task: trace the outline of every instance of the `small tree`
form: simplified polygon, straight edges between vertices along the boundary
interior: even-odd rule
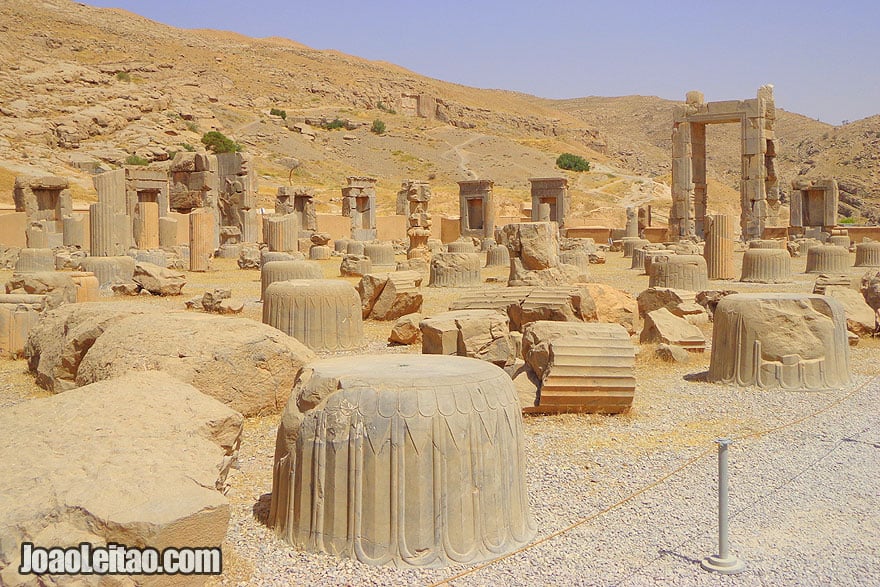
[[[384,133],[386,129],[386,126],[384,122],[378,119],[374,120],[370,130],[375,134],[380,135]]]
[[[209,131],[203,135],[201,141],[207,149],[215,153],[228,153],[241,151],[241,146],[218,131]]]
[[[322,127],[327,130],[338,130],[346,127],[346,122],[342,120],[337,117],[331,122],[322,124]]]
[[[563,153],[557,158],[556,163],[557,167],[568,170],[579,172],[590,170],[590,164],[583,157],[569,153]]]
[[[270,115],[279,117],[283,120],[286,120],[287,114],[285,110],[283,110],[275,108],[271,108],[270,111]]]

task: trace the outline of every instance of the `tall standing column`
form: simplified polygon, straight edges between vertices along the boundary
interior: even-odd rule
[[[706,240],[704,251],[709,279],[731,279],[735,277],[733,260],[734,242],[733,218],[727,215],[712,215],[705,218],[705,236]]]
[[[146,250],[159,248],[159,206],[157,202],[144,201],[137,203],[135,210],[134,227],[134,236],[136,247],[140,250]]]
[[[215,215],[211,210],[203,209],[195,209],[190,215],[190,270],[202,272],[209,270],[209,262],[214,249],[213,242]]]

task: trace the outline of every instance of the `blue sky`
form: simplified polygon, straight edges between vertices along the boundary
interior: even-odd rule
[[[197,0],[87,0],[87,4],[124,8],[160,22],[186,28],[226,29],[256,37],[283,36],[317,49],[334,49],[364,58],[392,62],[427,76],[476,87],[509,89],[551,98],[640,94],[682,100],[689,89],[702,90],[709,101],[750,98],[763,83],[774,83],[777,107],[835,124],[880,113],[880,6],[875,0],[826,2],[804,1],[677,1],[595,2],[570,0],[438,2],[371,1]]]

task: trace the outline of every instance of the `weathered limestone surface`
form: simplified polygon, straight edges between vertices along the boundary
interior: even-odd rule
[[[480,255],[476,253],[437,253],[432,256],[430,267],[429,287],[467,287],[482,284]]]
[[[880,270],[872,270],[865,273],[860,280],[860,290],[866,302],[871,307],[876,311],[880,310]]]
[[[219,547],[224,540],[230,515],[229,501],[222,494],[229,467],[236,462],[244,422],[240,414],[166,374],[154,372],[131,372],[119,378],[86,386],[59,396],[30,400],[0,412],[0,428],[13,442],[0,443],[0,460],[3,464],[0,486],[4,507],[0,509],[0,560],[4,561],[0,582],[5,585],[64,583],[64,576],[19,576],[21,542],[76,548],[80,542],[149,546],[161,550],[168,546]]]
[[[52,249],[25,248],[20,251],[18,259],[15,264],[14,271],[18,273],[47,272],[55,270],[55,256]]]
[[[84,385],[118,376],[132,369],[164,371],[247,416],[275,413],[281,408],[301,366],[314,358],[314,354],[297,341],[272,328],[249,319],[180,312],[150,312],[108,320],[78,364],[75,376],[75,385]],[[46,345],[45,335],[57,336],[41,325],[41,339],[37,342],[41,347]],[[87,322],[82,328],[90,330]],[[87,304],[91,307],[104,304]]]
[[[388,340],[391,344],[411,345],[416,344],[421,342],[421,332],[419,325],[423,317],[421,313],[413,313],[402,316],[395,321],[392,327]]]
[[[680,346],[691,352],[704,352],[706,344],[705,338],[700,329],[693,325],[683,318],[676,316],[664,307],[647,313],[645,317],[645,324],[640,336],[640,343],[662,343]]]
[[[395,266],[396,264],[393,246],[389,243],[377,243],[375,244],[364,244],[364,255],[370,258],[373,266]]]
[[[136,264],[135,260],[127,256],[117,256],[115,257],[87,257],[80,262],[79,267],[82,271],[91,272],[97,277],[101,287],[106,287],[116,283],[128,283],[132,282]]]
[[[480,359],[501,366],[512,365],[518,355],[516,342],[510,333],[508,317],[500,312],[492,310],[460,310],[441,313],[422,320],[420,326],[422,337],[422,354],[457,355]]]
[[[694,292],[664,288],[650,288],[641,292],[637,299],[638,304],[639,316],[643,318],[650,312],[661,308],[665,308],[675,315],[684,319],[693,324],[707,323],[710,319],[706,308],[695,301]]]
[[[537,531],[529,509],[525,480],[522,423],[512,381],[501,369],[481,361],[458,357],[374,355],[321,360],[308,366],[292,393],[278,430],[269,523],[281,538],[298,548],[352,558],[373,565],[436,567],[457,563],[472,563],[493,558],[527,543]]]
[[[635,350],[625,329],[617,324],[576,323],[548,321],[536,321],[524,326],[522,346],[524,359],[539,381],[536,409],[531,409],[525,404],[526,411],[581,411],[618,413],[629,408],[633,399],[635,387]]]
[[[708,279],[734,279],[735,275],[733,262],[734,242],[734,231],[733,218],[726,215],[712,215],[706,217],[706,241],[703,255],[706,260]]]
[[[820,245],[810,248],[807,252],[807,258],[806,273],[846,273],[849,269],[851,264],[848,249],[834,245]]]
[[[549,178],[530,178],[531,190],[531,218],[533,222],[544,221],[556,222],[561,227],[565,227],[565,221],[569,205],[567,192],[568,180],[562,177],[553,177]],[[541,218],[541,210],[545,211],[546,218]]]
[[[355,288],[345,281],[321,279],[297,279],[269,284],[264,293],[263,322],[283,332],[315,350],[347,350],[359,347],[363,342],[361,301]]]
[[[743,256],[741,281],[745,282],[768,283],[785,283],[792,281],[791,258],[787,250],[776,248],[751,248],[746,250]]]
[[[843,305],[848,330],[860,337],[869,336],[875,332],[876,313],[866,302],[860,292],[852,288],[833,285],[826,287],[824,295],[834,298]]]
[[[5,293],[10,294],[32,294],[45,296],[45,308],[55,308],[64,304],[77,302],[77,287],[70,273],[49,271],[35,273],[13,274],[11,279],[5,285]]]
[[[866,242],[856,244],[855,251],[856,253],[854,267],[876,267],[880,266],[880,242]]]
[[[495,236],[495,207],[493,193],[494,182],[490,180],[479,179],[473,180],[459,181],[460,233],[462,237],[475,237],[481,239]]]
[[[331,251],[329,247],[324,245],[312,245],[309,249],[309,258],[312,260],[325,260],[330,259],[331,255]]]
[[[136,264],[133,281],[143,289],[148,291],[154,295],[166,296],[173,295],[180,295],[182,289],[186,284],[186,276],[182,273],[150,263],[143,262]]]
[[[27,340],[30,332],[39,321],[40,315],[46,304],[46,296],[31,294],[0,294],[0,357],[9,358],[18,358],[24,355]]]
[[[205,209],[196,209],[189,215],[190,225],[189,247],[190,253],[190,271],[203,272],[208,271],[210,267],[210,260],[215,249],[214,244],[214,232],[216,224],[216,218],[212,211]]]
[[[421,309],[423,298],[419,290],[422,280],[421,274],[413,271],[400,271],[395,272],[376,274],[368,274],[364,276],[358,286],[358,292],[361,298],[362,314],[364,319],[370,318],[376,320],[394,320],[406,314],[418,313]]]
[[[650,263],[649,282],[649,287],[662,287],[695,291],[708,289],[708,277],[706,261],[701,255],[679,255],[675,254],[656,258]]]
[[[447,252],[452,253],[472,253],[477,252],[475,247],[471,239],[460,239],[455,241],[451,242],[446,245]]]
[[[311,280],[323,279],[323,272],[320,265],[316,261],[294,260],[289,261],[272,261],[264,262],[261,268],[261,297],[264,298],[266,289],[273,283],[283,281],[305,279],[313,279]]]
[[[372,268],[372,262],[369,257],[362,255],[353,255],[345,254],[340,264],[340,275],[346,277],[352,277],[363,276],[371,272]]]
[[[720,301],[714,315],[713,345],[708,377],[709,381],[768,388],[815,390],[839,388],[850,384],[848,336],[844,308],[837,300],[829,297],[810,294],[762,293],[729,295]]]

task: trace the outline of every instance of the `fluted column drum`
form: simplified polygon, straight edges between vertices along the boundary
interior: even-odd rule
[[[480,255],[476,253],[436,253],[431,259],[429,279],[429,286],[436,287],[467,287],[482,284],[480,261]]]
[[[581,270],[585,274],[590,271],[589,255],[581,250],[575,250],[561,251],[559,258],[560,263],[574,266]]]
[[[373,267],[380,266],[395,266],[396,264],[393,245],[387,243],[377,243],[373,244],[364,244],[364,255],[370,258]]]
[[[289,215],[264,217],[264,238],[269,247],[270,251],[281,252],[298,251],[298,231],[299,227],[296,215],[292,214],[287,214]]]
[[[88,257],[82,260],[79,265],[80,270],[94,274],[99,283],[100,287],[105,287],[117,283],[127,283],[132,282],[136,263],[134,259],[128,256],[115,256],[113,257]]]
[[[159,245],[162,247],[174,247],[178,245],[178,219],[169,217],[159,217]]]
[[[527,544],[537,532],[527,497],[522,417],[512,381],[500,368],[481,360],[439,355],[371,356],[326,359],[309,364],[293,390],[278,428],[269,523],[283,540],[300,549],[356,559],[366,564],[423,567],[440,567],[453,564],[471,564],[497,557]]]
[[[806,273],[847,273],[850,267],[850,259],[848,250],[842,247],[834,245],[820,245],[810,248],[807,253]]]
[[[785,283],[792,281],[791,264],[791,258],[787,250],[772,248],[756,248],[745,251],[743,257],[741,281],[759,283]]]
[[[77,246],[84,249],[89,247],[90,243],[85,232],[85,216],[64,216],[62,220],[63,242],[64,246]]]
[[[116,213],[112,205],[103,201],[89,205],[90,223],[90,256],[116,256],[125,253],[125,248],[119,238],[121,229],[116,226],[120,221],[126,221],[125,217]]]
[[[850,384],[848,335],[844,307],[838,300],[823,295],[787,293],[761,293],[757,294],[734,294],[724,297],[718,304],[714,313],[713,343],[708,376],[708,381],[747,386],[803,390],[817,390],[836,389]]]
[[[854,266],[859,267],[873,267],[880,266],[880,242],[865,242],[856,245],[856,253]]]
[[[364,243],[359,241],[352,240],[347,243],[346,253],[352,255],[359,255],[363,256],[365,249]]]
[[[210,262],[214,249],[213,245],[214,239],[214,226],[215,216],[210,210],[202,209],[196,209],[189,214],[190,234],[189,242],[190,248],[190,270],[200,272],[208,271]]]
[[[239,216],[241,224],[241,242],[246,243],[257,243],[261,241],[261,228],[260,215],[256,209],[239,210]]]
[[[494,245],[488,249],[487,254],[486,267],[502,266],[509,267],[510,261],[509,251],[505,245]]]
[[[830,245],[839,246],[849,250],[850,244],[850,239],[848,235],[831,235],[828,239],[826,244]]]
[[[733,260],[734,244],[734,226],[733,217],[726,215],[711,215],[706,220],[706,241],[703,255],[706,260],[708,279],[733,279],[735,276]]]
[[[352,242],[351,239],[341,238],[343,239],[338,239],[334,241],[334,252],[343,255],[347,253],[347,248],[349,243]]]
[[[314,261],[298,260],[284,261],[265,261],[261,266],[261,299],[265,292],[266,288],[271,284],[276,282],[297,279],[323,279],[323,272],[320,265]]]
[[[55,270],[55,260],[54,251],[50,248],[24,248],[20,250],[18,259],[14,266],[14,273],[31,273]]]
[[[654,258],[650,265],[649,278],[649,287],[661,287],[694,291],[708,290],[708,280],[706,260],[701,255],[669,255]]]
[[[264,293],[263,314],[262,321],[295,338],[313,350],[348,350],[362,346],[362,312],[360,296],[352,285],[342,280],[322,279],[304,279],[275,282],[269,285]]]
[[[646,240],[638,237],[625,237],[622,239],[623,257],[626,258],[630,258],[633,256],[634,250],[650,243]]]
[[[71,272],[70,276],[76,286],[76,300],[78,303],[83,302],[91,302],[98,301],[100,284],[96,276],[90,272]]]
[[[471,253],[475,252],[475,248],[473,244],[470,240],[456,240],[458,241],[451,242],[447,244],[447,252],[454,253]]]
[[[781,240],[767,239],[755,239],[748,242],[749,249],[786,249],[785,241]]]
[[[331,250],[329,246],[323,245],[312,245],[309,249],[309,258],[316,261],[319,260],[328,260],[331,256]]]

